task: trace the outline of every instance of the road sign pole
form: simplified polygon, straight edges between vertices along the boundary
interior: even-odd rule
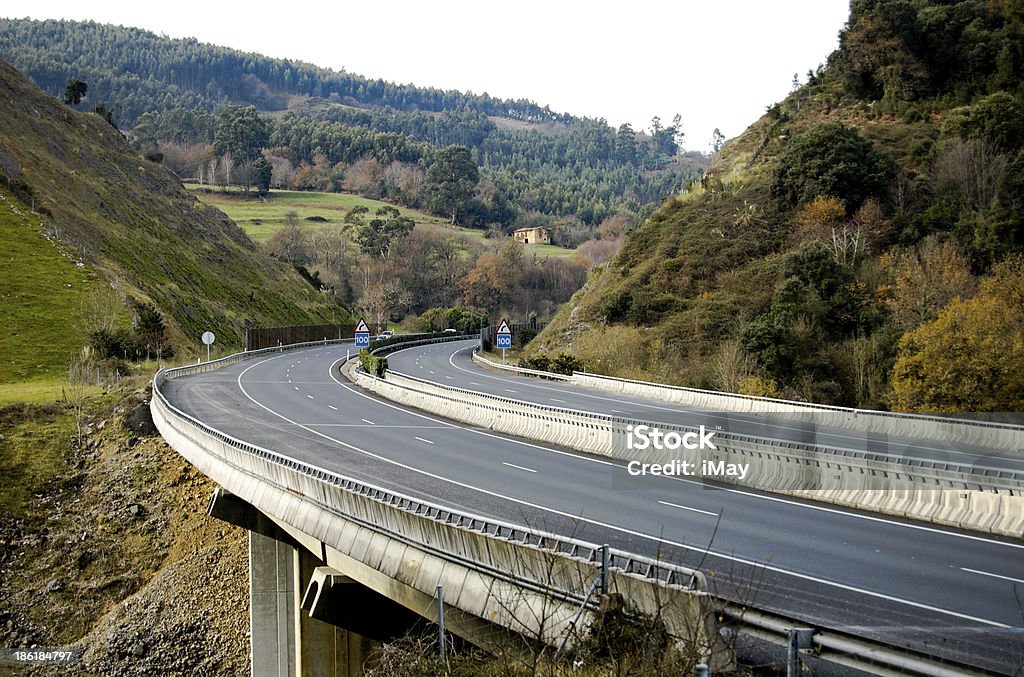
[[[502,354],[503,366],[506,362],[506,349],[504,348],[502,348]]]
[[[203,333],[201,338],[202,342],[207,346],[207,362],[211,361],[210,360],[210,348],[211,344],[215,342],[215,336],[211,331],[207,331]],[[201,357],[196,359],[201,362]]]

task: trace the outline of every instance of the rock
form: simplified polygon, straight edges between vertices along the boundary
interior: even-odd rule
[[[146,646],[142,641],[136,642],[131,645],[128,650],[129,654],[138,658],[142,658],[146,652]]]
[[[58,579],[51,579],[48,583],[46,587],[47,592],[53,593],[61,591],[64,587],[64,584]]]
[[[146,403],[141,403],[128,413],[124,420],[124,424],[127,429],[140,436],[151,436],[156,434],[157,430],[152,420],[149,405]]]
[[[143,508],[140,504],[134,503],[128,506],[128,513],[134,517],[140,517],[145,513]]]

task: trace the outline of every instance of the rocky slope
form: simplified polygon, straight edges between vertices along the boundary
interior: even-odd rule
[[[62,674],[101,675],[248,675],[247,561],[245,532],[207,517],[204,510],[213,486],[162,441],[151,426],[145,390],[136,383],[111,392],[87,407],[80,421],[83,432],[80,438],[72,425],[62,442],[67,446],[66,466],[40,485],[19,515],[0,523],[0,646],[15,648],[36,646],[70,648],[83,652],[81,662]],[[30,444],[24,423],[28,419],[54,428],[66,414],[54,407],[19,407],[0,410],[0,445]],[[53,666],[15,672],[55,675]]]

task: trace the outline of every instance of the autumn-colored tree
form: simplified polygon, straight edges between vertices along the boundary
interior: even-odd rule
[[[991,276],[982,281],[978,294],[967,300],[955,299],[939,313],[937,317],[903,336],[891,379],[895,408],[906,411],[939,412],[991,411],[1021,411],[1024,406],[1024,257],[1016,256],[995,267]]]
[[[381,194],[381,184],[384,177],[385,169],[376,159],[365,157],[353,163],[347,170],[345,174],[344,186],[346,190],[362,195],[378,198]]]
[[[463,292],[463,302],[468,306],[480,308],[486,311],[488,315],[493,314],[501,305],[504,299],[504,291],[507,285],[503,279],[501,260],[497,253],[484,253],[478,258],[475,266],[459,281],[459,285]]]
[[[599,240],[594,239],[586,241],[577,248],[577,256],[584,259],[589,267],[607,262],[618,252],[623,243],[623,238],[617,238],[611,239],[603,238]]]
[[[636,219],[632,215],[624,213],[618,213],[605,218],[598,227],[598,233],[602,239],[609,239],[614,240],[622,237],[628,232],[633,230],[636,226]]]
[[[942,241],[934,236],[928,236],[916,248],[896,249],[888,252],[881,257],[881,268],[888,281],[879,287],[879,293],[891,313],[896,326],[904,330],[911,329],[935,317],[939,310],[956,298],[970,296],[974,290],[974,281],[967,259],[960,254],[955,243],[948,240]]]
[[[888,240],[892,226],[876,199],[868,197],[851,218],[847,218],[845,206],[838,198],[828,195],[818,195],[801,209],[799,216],[802,227],[801,234],[804,239],[817,239],[825,244],[837,264],[853,266],[877,243]]]
[[[845,219],[846,215],[846,210],[842,202],[836,197],[829,195],[818,195],[805,205],[800,211],[800,221],[802,225],[812,228],[833,227]]]
[[[485,253],[478,258],[476,264],[458,283],[463,292],[464,305],[483,309],[490,315],[502,308],[504,304],[514,297],[517,292],[525,270],[522,245],[513,241],[508,241],[495,253]]]

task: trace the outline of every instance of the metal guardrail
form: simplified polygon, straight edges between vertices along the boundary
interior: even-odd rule
[[[886,463],[901,467],[904,474],[930,480],[948,481],[952,478],[924,474],[925,470],[944,472],[964,476],[966,482],[973,481],[978,483],[976,488],[984,491],[1009,492],[1013,495],[1024,495],[1024,474],[1004,469],[920,459],[908,459],[898,455],[819,445],[812,445],[784,440],[717,431],[716,439],[737,441],[757,445],[767,445],[778,449],[824,454],[840,459]],[[568,413],[579,416],[587,416],[606,424],[638,425],[649,422],[580,410],[555,407],[477,392],[473,390],[440,384],[403,373],[405,378],[434,386],[503,402],[532,407],[550,414]],[[498,367],[528,375],[538,375],[569,380],[573,378],[556,374],[498,364],[477,354],[476,359],[486,362],[488,367]],[[833,408],[838,411],[856,411]],[[684,429],[691,429],[685,426],[675,426]],[[917,415],[907,414],[911,419]],[[916,417],[924,420],[930,417]],[[1015,426],[1001,426],[1011,429]]]
[[[900,674],[917,674],[932,677],[974,677],[995,676],[1001,673],[938,658],[904,647],[893,647],[877,641],[863,638],[843,631],[823,628],[809,628],[811,632],[811,653],[820,659],[873,674],[895,675]],[[808,625],[792,618],[727,603],[719,611],[727,626],[732,623],[743,634],[776,644],[788,645],[790,631],[799,628],[804,628]]]
[[[1012,424],[972,419],[921,414],[852,408],[790,400],[692,388],[639,380],[636,380],[578,371],[573,374],[597,379],[650,387],[670,391],[712,396],[797,408],[811,412],[817,411],[847,414],[858,416],[868,416],[935,423],[954,424],[976,427],[1015,431],[1024,436],[1024,426]]]
[[[604,546],[581,540],[452,509],[364,483],[243,441],[207,425],[172,405],[160,389],[167,380],[210,371],[258,356],[306,347],[323,346],[324,341],[271,348],[231,355],[211,362],[161,370],[154,376],[153,393],[163,407],[178,419],[180,425],[186,425],[233,447],[356,494],[456,528],[465,529],[497,538],[600,564],[602,560]],[[607,548],[609,565],[624,572],[669,585],[703,591],[707,589],[705,576],[699,571],[657,559],[640,556],[612,548]],[[458,340],[463,337],[446,337],[419,341],[418,345]],[[417,545],[444,555],[451,555],[424,543]],[[394,350],[412,345],[388,345],[377,350]],[[368,523],[363,525],[385,533],[379,526]],[[326,343],[350,343],[351,339]]]

